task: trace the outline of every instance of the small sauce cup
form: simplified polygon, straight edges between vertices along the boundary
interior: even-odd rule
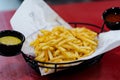
[[[111,30],[120,30],[120,7],[114,7],[110,8],[104,11],[103,15],[102,16],[104,21],[104,25],[105,23],[107,27]]]
[[[21,33],[17,31],[13,30],[3,30],[5,31],[1,31],[0,34],[0,55],[5,56],[14,56],[20,53],[22,46],[25,40],[25,36]],[[18,41],[18,43],[15,42]]]

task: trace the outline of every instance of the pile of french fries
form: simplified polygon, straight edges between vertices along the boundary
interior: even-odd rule
[[[34,49],[35,55],[35,59],[36,61],[47,62],[58,63],[63,62],[67,62],[77,60],[81,58],[82,57],[88,56],[92,54],[96,50],[98,43],[97,37],[97,33],[93,31],[91,31],[91,30],[84,27],[80,28],[76,28],[68,29],[63,26],[57,26],[55,27],[51,30],[40,30],[40,34],[38,34],[36,39],[30,43],[30,47],[31,45]]]

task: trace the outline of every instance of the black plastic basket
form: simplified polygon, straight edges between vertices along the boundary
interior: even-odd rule
[[[36,72],[40,73],[39,67],[45,68],[54,69],[55,74],[57,71],[57,69],[63,69],[67,68],[67,69],[76,67],[74,66],[76,65],[71,65],[70,67],[70,64],[77,64],[81,67],[78,68],[83,67],[85,67],[93,64],[100,61],[103,56],[103,54],[101,55],[99,55],[91,59],[82,61],[83,60],[79,60],[70,62],[62,63],[58,63],[44,62],[35,61],[33,56],[27,55],[23,52],[22,53],[22,54],[25,60]],[[88,26],[87,28],[92,29],[96,30],[94,31],[97,32],[99,34],[101,32],[106,31],[104,29],[99,26],[92,24],[86,23],[74,22],[70,22],[69,24],[74,27],[85,26],[85,27]],[[47,66],[43,64],[45,64],[49,65],[47,64],[52,65],[54,66]],[[58,66],[60,65],[67,65],[65,66]],[[69,66],[67,66],[68,64]]]

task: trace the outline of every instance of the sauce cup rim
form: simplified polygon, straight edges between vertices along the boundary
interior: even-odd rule
[[[16,46],[22,44],[25,40],[25,36],[21,33],[15,30],[2,30],[4,31],[0,31],[0,34],[5,33],[3,34],[7,34],[7,31],[8,32],[17,33],[19,37],[20,36],[23,38],[21,39],[18,37],[13,35],[8,35],[10,34],[4,36],[11,36],[19,38],[21,41],[20,43],[14,45],[10,45],[4,44],[0,42],[1,45],[8,46]],[[3,37],[3,36],[2,35],[2,37]]]

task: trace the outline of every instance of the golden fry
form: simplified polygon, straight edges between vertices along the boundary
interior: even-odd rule
[[[48,54],[50,61],[53,57],[53,56],[50,50],[48,50]]]

